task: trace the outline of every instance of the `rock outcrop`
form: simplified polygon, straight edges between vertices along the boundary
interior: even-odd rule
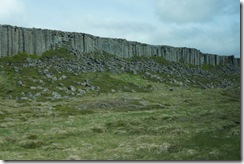
[[[48,50],[53,49],[64,46],[72,53],[79,56],[84,53],[95,52],[99,51],[100,52],[104,51],[108,53],[113,54],[125,58],[129,58],[135,55],[140,56],[159,56],[164,58],[169,61],[182,62],[187,64],[198,65],[207,64],[214,65],[218,65],[222,63],[226,63],[236,65],[240,65],[240,59],[236,58],[233,56],[221,56],[213,54],[207,54],[203,53],[196,49],[192,48],[181,47],[181,48],[169,46],[162,45],[158,46],[129,41],[122,39],[104,38],[95,36],[88,34],[82,33],[66,32],[54,30],[41,29],[33,28],[25,28],[7,25],[0,25],[0,57],[9,56],[14,56],[19,52],[23,52],[40,55],[44,52]]]

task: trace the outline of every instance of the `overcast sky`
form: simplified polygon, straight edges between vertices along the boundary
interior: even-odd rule
[[[82,32],[103,37],[108,37],[123,38],[132,41],[137,41],[150,44],[159,45],[169,45],[179,47],[185,47],[196,48],[206,53],[211,53],[221,55],[231,55],[240,56],[240,0],[0,0],[0,24],[7,24],[26,27],[31,27],[52,29],[75,32]]]

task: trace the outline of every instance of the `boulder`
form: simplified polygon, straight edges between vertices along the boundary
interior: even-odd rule
[[[134,69],[133,68],[132,73],[135,75],[137,75],[137,71]]]
[[[40,79],[39,82],[41,84],[45,83],[44,82],[44,81]]]
[[[55,92],[52,92],[53,99],[60,99],[62,97],[59,93]]]
[[[29,100],[29,98],[27,97],[20,97],[20,100]]]
[[[51,91],[47,88],[45,88],[41,91],[47,93]]]
[[[32,90],[36,90],[37,88],[33,86],[31,86],[30,89]]]
[[[68,89],[74,92],[76,91],[76,88],[73,86],[69,86]]]
[[[100,87],[98,86],[91,86],[91,90],[96,91],[100,91]]]
[[[37,97],[41,96],[41,94],[42,93],[38,92],[37,93],[36,92],[34,96]]]
[[[45,77],[51,79],[52,77],[52,75],[48,73],[49,74],[44,75],[47,76]]]
[[[63,80],[67,79],[67,76],[63,75],[59,78],[59,80]]]
[[[91,87],[91,84],[90,84],[88,79],[84,80],[84,81],[81,85],[88,87]]]
[[[62,83],[57,84],[60,86],[64,86],[64,84]]]
[[[22,86],[24,86],[23,82],[21,80],[17,82],[17,85]]]
[[[81,89],[78,89],[78,92],[83,95],[84,93],[85,95],[86,91]]]

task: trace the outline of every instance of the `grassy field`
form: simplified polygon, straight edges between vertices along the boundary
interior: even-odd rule
[[[225,89],[206,89],[175,87],[173,88],[164,84],[149,82],[153,87],[152,92],[128,92],[102,93],[98,95],[88,95],[83,97],[53,102],[49,101],[31,101],[19,102],[10,99],[2,98],[0,102],[0,159],[7,160],[240,160],[240,91],[233,89],[229,90]],[[141,79],[140,83],[145,84],[148,82]],[[126,74],[122,74],[120,78],[125,78]],[[2,83],[4,83],[4,79],[0,79]],[[170,91],[170,87],[174,90]]]
[[[199,87],[186,87],[157,82],[146,78],[140,74],[134,75],[130,73],[113,74],[107,73],[85,73],[73,74],[65,72],[60,73],[50,68],[50,74],[58,78],[63,75],[68,76],[64,81],[57,80],[51,81],[39,73],[37,68],[28,68],[22,67],[16,72],[16,68],[11,66],[11,63],[23,63],[27,57],[40,59],[33,55],[21,54],[11,58],[1,58],[0,77],[0,159],[5,160],[241,160],[240,121],[240,88],[222,89],[218,88],[212,89],[203,89]],[[87,90],[83,96],[76,96],[58,88],[62,82],[63,87],[73,86],[77,89]],[[76,84],[88,78],[91,85],[100,87],[99,91],[88,90],[83,86]],[[58,92],[63,98],[67,93],[69,98],[53,99],[48,99],[52,92]],[[24,93],[27,98],[30,92],[35,95],[40,91],[40,96],[35,98],[19,99]],[[48,50],[43,57],[48,57],[54,52]],[[43,93],[39,88],[51,90],[47,93]],[[19,81],[24,84],[18,86]],[[37,89],[31,89],[34,85]],[[167,63],[160,61],[163,65]]]

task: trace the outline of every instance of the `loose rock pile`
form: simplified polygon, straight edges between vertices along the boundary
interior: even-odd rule
[[[235,81],[232,77],[240,76],[240,67],[232,65],[219,66],[210,70],[205,70],[198,66],[191,66],[173,62],[164,64],[152,59],[138,58],[125,59],[116,57],[111,55],[107,55],[104,53],[96,54],[98,53],[91,53],[85,54],[81,57],[77,58],[76,57],[68,59],[64,57],[53,56],[39,59],[28,58],[22,63],[2,63],[1,68],[8,67],[12,69],[17,74],[24,69],[35,69],[41,78],[30,77],[25,81],[20,77],[17,81],[17,86],[22,87],[29,86],[29,92],[27,93],[22,92],[20,96],[16,98],[21,100],[32,99],[36,99],[36,98],[44,95],[48,98],[53,100],[58,99],[84,95],[91,90],[99,94],[100,86],[95,86],[90,83],[89,79],[85,79],[84,81],[73,81],[73,84],[66,86],[63,81],[69,80],[66,74],[73,74],[77,76],[83,73],[94,72],[103,73],[108,72],[112,74],[129,73],[142,76],[145,79],[156,82],[185,87],[200,87],[204,89],[211,88],[223,88],[240,87],[240,84]],[[54,88],[49,88],[45,85],[45,81],[56,84],[58,85]],[[7,76],[3,70],[0,74]],[[116,92],[112,87],[110,92]],[[52,73],[54,69],[57,74]],[[30,83],[33,85],[27,84],[25,83]]]
[[[240,67],[232,65],[228,65],[216,67],[216,70],[206,71],[208,70],[203,70],[200,66],[196,67],[190,67],[189,65],[185,65],[181,63],[172,62],[164,65],[154,60],[150,59],[149,60],[145,59],[139,60],[133,58],[129,60],[121,58],[109,56],[102,54],[87,54],[82,56],[82,58],[74,58],[70,60],[66,60],[65,58],[53,57],[46,60],[45,61],[31,60],[28,61],[25,66],[28,67],[35,66],[41,69],[48,68],[52,68],[60,72],[66,71],[71,73],[75,73],[98,72],[109,72],[113,74],[128,72],[134,74],[140,74],[147,78],[155,81],[162,82],[184,86],[188,86],[192,84],[196,86],[200,86],[204,88],[214,88],[218,87],[223,88],[230,87],[234,87],[235,85],[231,78],[228,78],[229,75],[240,75]],[[53,80],[55,80],[55,77],[51,77],[48,73],[47,75]],[[200,79],[205,79],[206,83],[202,83]],[[99,58],[96,57],[99,56]],[[215,81],[215,83],[212,82]]]

